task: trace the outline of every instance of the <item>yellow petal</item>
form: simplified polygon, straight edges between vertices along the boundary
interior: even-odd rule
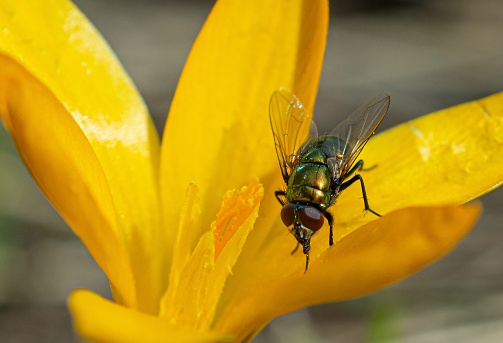
[[[238,340],[248,334],[250,330],[278,316],[309,305],[352,298],[374,291],[399,280],[430,264],[451,250],[470,229],[478,218],[481,208],[475,205],[423,208],[413,208],[403,209],[393,212],[354,231],[329,248],[313,253],[318,256],[305,275],[302,262],[287,255],[283,258],[280,269],[272,259],[278,256],[272,251],[267,251],[275,245],[266,248],[260,256],[256,256],[256,263],[260,268],[246,272],[262,277],[246,280],[248,293],[235,295],[234,302],[228,303],[225,311],[215,329],[236,333]],[[257,309],[257,302],[262,305]]]
[[[194,45],[182,74],[171,107],[163,138],[161,182],[163,205],[168,217],[177,220],[180,209],[179,195],[184,193],[184,187],[192,180],[196,180],[201,190],[202,212],[202,225],[207,226],[213,221],[218,210],[221,199],[227,189],[237,189],[254,177],[269,181],[279,174],[268,117],[268,103],[272,92],[282,86],[291,89],[301,97],[309,111],[313,108],[322,64],[328,23],[328,3],[320,0],[246,1],[221,0],[217,2]],[[175,222],[169,222],[166,227],[179,227]],[[176,235],[175,230],[169,230],[173,236],[172,241]]]
[[[232,270],[234,265],[240,254],[247,237],[253,226],[258,215],[258,206],[263,194],[263,189],[257,180],[252,180],[249,185],[239,190],[229,191],[224,197],[221,208],[209,231],[203,234],[189,259],[183,264],[173,265],[172,275],[177,274],[178,278],[170,277],[170,284],[161,304],[161,316],[174,325],[201,330],[208,330],[213,322],[216,309],[226,281]],[[179,231],[179,235],[183,235],[186,239],[190,239],[192,229],[186,225],[190,223],[190,217],[183,213],[181,218],[184,222],[184,231]],[[178,258],[178,249],[185,250],[185,245],[175,244],[174,260],[185,262]],[[192,194],[193,187],[189,186],[188,196]]]
[[[22,96],[10,90],[5,95],[27,103],[22,106],[8,98],[4,98],[4,107],[9,106],[9,114],[1,113],[28,166],[34,165],[35,161],[27,161],[28,155],[25,139],[36,141],[47,153],[36,157],[41,164],[56,167],[63,154],[58,150],[73,149],[76,157],[82,158],[82,162],[74,165],[76,174],[86,173],[87,161],[92,157],[78,156],[81,144],[89,144],[100,169],[104,176],[112,198],[105,207],[115,218],[108,218],[109,224],[98,229],[112,230],[119,244],[124,244],[129,252],[135,255],[132,267],[141,307],[147,311],[154,312],[158,309],[155,299],[159,297],[164,283],[161,267],[163,256],[152,256],[148,251],[164,252],[161,248],[164,240],[160,231],[157,188],[158,150],[158,138],[146,111],[145,105],[114,55],[98,33],[73,4],[66,0],[28,1],[4,0],[0,6],[0,53],[17,62],[22,70],[45,89],[43,97],[48,97],[60,107],[58,115],[41,111],[41,105],[34,101],[47,101],[40,96],[27,93]],[[59,185],[74,177],[62,172],[41,186],[44,192],[54,194],[50,197],[56,208],[67,208],[62,214],[93,253],[93,244],[108,244],[96,242],[91,233],[83,233],[90,227],[75,227],[79,221],[71,216],[80,215],[78,209],[67,210],[73,206],[93,207],[92,202],[104,202],[98,199],[88,200],[92,203],[76,202],[66,194],[53,195],[65,189]],[[53,138],[62,144],[71,138],[70,134],[79,129],[88,143],[76,142],[67,147],[43,147],[50,144],[48,133],[66,138]],[[34,121],[38,128],[30,138],[19,139],[22,134],[10,122],[15,114],[17,122]],[[26,93],[32,85],[24,85],[28,77],[16,75],[24,73],[17,70],[6,79],[4,74],[2,89],[16,82]],[[30,170],[36,180],[52,178],[47,167],[47,175],[39,175],[44,169]],[[100,266],[111,263],[102,259],[115,259],[113,255],[106,256],[93,254]],[[75,121],[75,129],[68,129],[56,120]],[[134,306],[136,296],[122,294],[129,305]],[[77,189],[84,191],[87,186],[82,183]],[[93,225],[97,231],[100,224],[97,220]],[[68,118],[61,120],[64,111]],[[93,215],[89,214],[89,221],[93,221]],[[14,105],[15,111],[10,111]]]
[[[169,288],[161,300],[160,309],[160,315],[168,318],[165,314],[173,309],[173,300],[180,286],[181,279],[185,278],[185,273],[186,267],[189,262],[195,248],[204,232],[199,232],[195,229],[199,226],[200,206],[199,191],[195,182],[191,182],[187,188],[180,214],[180,222],[177,236],[174,245],[171,268],[169,270]]]
[[[486,98],[439,111],[406,123],[384,132],[371,139],[361,156],[367,166],[377,166],[370,171],[362,173],[368,192],[370,204],[376,211],[385,213],[394,209],[409,206],[427,206],[439,204],[461,204],[492,190],[503,182],[503,105],[503,92]],[[355,203],[361,210],[361,192],[358,187],[353,186],[341,198],[337,206],[341,211],[335,213],[344,216],[343,211],[357,213],[354,209]]]
[[[0,113],[7,128],[11,133],[18,150],[26,165],[45,194],[85,244],[109,279],[115,296],[119,302],[135,307],[136,295],[133,285],[133,277],[129,257],[121,240],[122,236],[116,230],[117,226],[113,202],[105,175],[101,166],[91,146],[81,130],[62,105],[50,92],[47,88],[30,75],[17,63],[8,57],[0,54]]]
[[[192,330],[185,330],[171,325],[165,320],[120,306],[87,290],[76,290],[69,296],[69,307],[73,318],[75,330],[80,336],[93,342],[120,343],[134,343],[141,342],[146,343],[185,342],[189,343],[196,342],[231,342],[233,338],[228,335],[215,332],[199,332]]]
[[[220,313],[223,308],[217,309],[217,305],[222,306],[221,299],[221,295],[229,277],[232,276],[237,260],[242,256],[244,247],[255,225],[259,215],[259,204],[264,194],[264,190],[257,180],[252,180],[247,187],[243,187],[239,192],[233,192],[232,196],[225,196],[222,206],[216,221],[212,223],[213,233],[222,232],[218,225],[225,225],[228,231],[234,230],[228,227],[234,222],[235,230],[231,237],[227,239],[216,261],[215,269],[212,280],[209,283],[211,292],[215,297],[212,299],[207,299],[206,306],[210,310],[211,316],[207,316],[207,325],[213,324],[215,312]],[[220,213],[226,213],[231,219],[231,224],[227,221],[219,221]],[[215,241],[217,246],[222,244],[217,234]]]
[[[252,212],[258,205],[263,195],[263,190],[258,180],[253,179],[247,187],[243,187],[240,191],[235,191],[229,192],[225,195],[222,206],[217,216],[216,221],[212,224],[215,243],[215,260],[217,260],[220,254],[231,238],[232,238],[242,225],[250,216]]]

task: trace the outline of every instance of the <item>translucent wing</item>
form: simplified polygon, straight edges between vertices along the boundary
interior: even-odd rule
[[[298,152],[303,143],[309,139],[317,137],[317,131],[316,126],[312,120],[312,114],[307,113],[304,108],[299,99],[289,91],[281,88],[274,92],[270,101],[270,122],[274,138],[275,146],[278,159],[284,181],[287,183],[290,175],[297,162]]]
[[[380,124],[387,112],[390,104],[390,96],[386,91],[377,95],[359,108],[331,132],[326,137],[323,147],[324,152],[329,156],[329,164],[335,177],[344,177],[348,172],[367,142]]]

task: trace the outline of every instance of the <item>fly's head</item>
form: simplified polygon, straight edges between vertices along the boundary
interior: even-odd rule
[[[291,231],[294,236],[300,245],[302,245],[304,254],[308,255],[310,250],[310,242],[311,238],[323,225],[324,221],[324,217],[320,210],[313,206],[307,204],[297,203],[286,203],[281,210],[281,218],[285,226],[289,227],[293,226]]]

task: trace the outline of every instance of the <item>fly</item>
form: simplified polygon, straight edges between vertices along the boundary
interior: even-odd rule
[[[381,216],[370,208],[362,176],[358,172],[363,168],[363,160],[357,160],[360,153],[387,113],[390,102],[390,95],[385,92],[377,95],[358,109],[328,134],[318,136],[316,124],[312,121],[312,114],[307,113],[299,99],[288,90],[280,89],[273,93],[270,103],[270,121],[277,155],[284,183],[284,190],[275,191],[275,195],[282,206],[281,213],[282,223],[290,229],[298,243],[293,253],[301,245],[306,256],[305,272],[308,268],[311,237],[323,226],[325,217],[330,227],[329,246],[333,246],[333,218],[328,209],[334,204],[340,193],[354,183],[359,181],[363,197],[364,209],[377,216]]]

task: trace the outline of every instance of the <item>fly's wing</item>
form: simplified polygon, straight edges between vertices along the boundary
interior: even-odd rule
[[[281,88],[274,92],[270,101],[270,122],[273,134],[277,156],[284,181],[287,183],[290,175],[297,162],[298,152],[303,143],[310,138],[317,137],[317,131],[316,126],[312,120],[312,114],[307,113],[299,99],[288,90]]]
[[[390,102],[390,96],[388,92],[383,92],[374,97],[358,109],[345,120],[336,127],[328,136],[323,148],[326,154],[331,156],[329,165],[333,168],[332,172],[334,176],[343,178],[348,172],[365,145],[382,121],[388,110]]]

